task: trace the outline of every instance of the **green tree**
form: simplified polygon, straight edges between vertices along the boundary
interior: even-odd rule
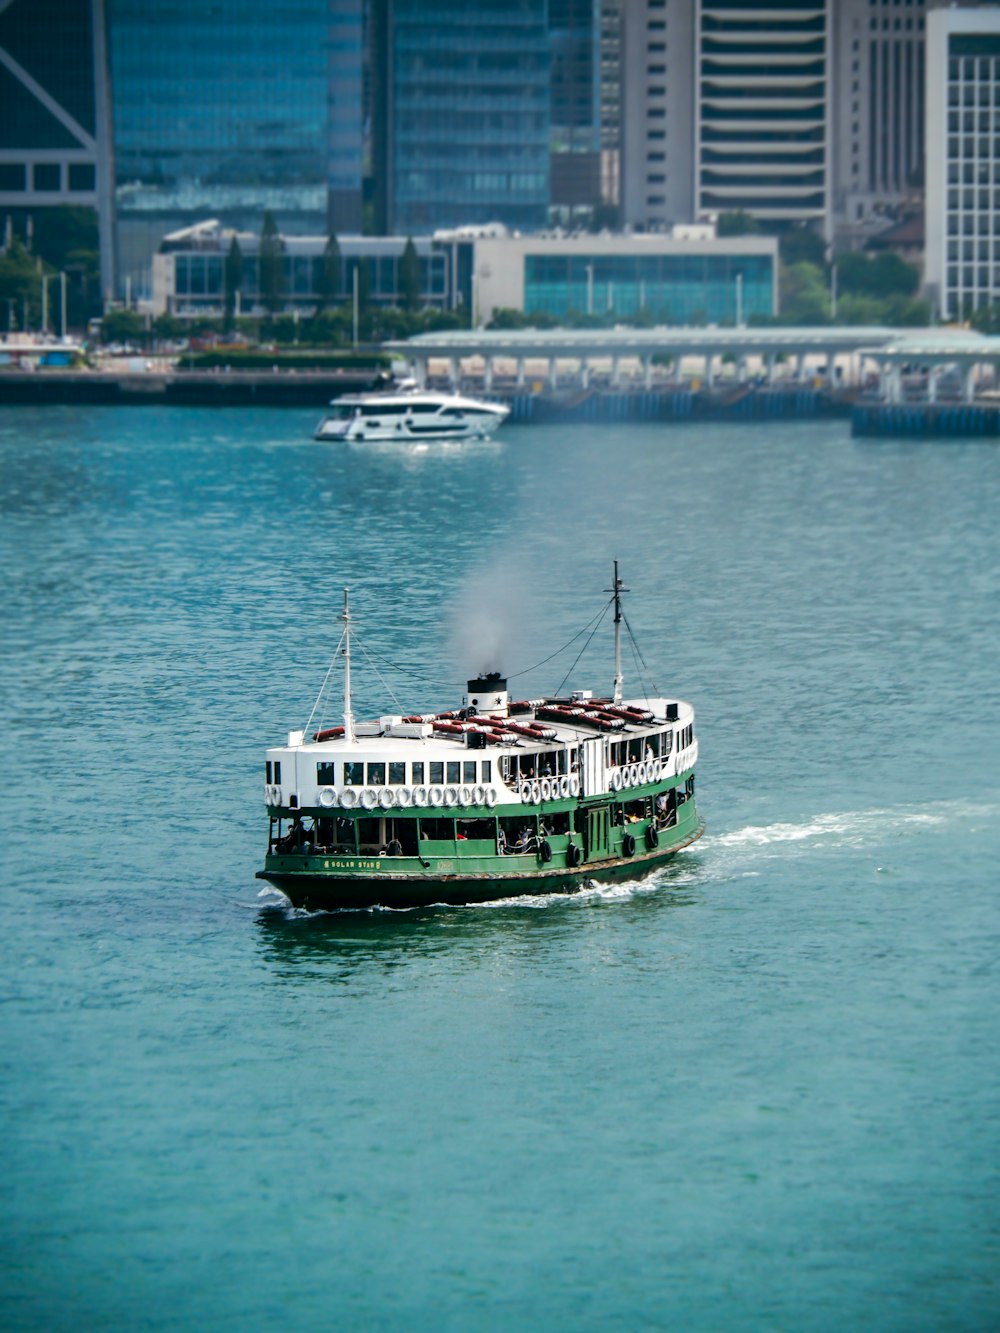
[[[1000,335],[1000,302],[980,307],[970,315],[970,322],[973,328],[982,334],[991,335]]]
[[[341,254],[338,239],[332,231],[327,239],[320,265],[318,287],[318,301],[315,314],[319,315],[333,303],[340,288],[341,268]]]
[[[39,322],[41,303],[41,280],[37,262],[15,236],[4,254],[0,254],[0,318],[3,328],[18,329],[22,332]]]
[[[805,261],[790,265],[782,264],[779,272],[781,314],[783,323],[799,325],[818,325],[829,321],[829,297],[823,268]]]
[[[264,213],[259,252],[259,285],[261,302],[272,320],[282,304],[285,290],[284,271],[284,245],[273,216],[269,210]]]
[[[66,265],[72,253],[89,252],[96,256],[99,249],[98,220],[96,211],[90,208],[77,206],[58,206],[49,208],[43,208],[33,212],[33,236],[32,247],[34,254],[41,257],[55,269],[62,270]]]
[[[147,334],[144,317],[136,311],[122,308],[110,311],[103,317],[101,324],[101,341],[105,343],[126,342],[138,343],[145,342]]]
[[[718,217],[716,227],[717,237],[733,237],[737,236],[759,234],[760,227],[756,219],[744,210],[722,212]]]
[[[399,265],[399,284],[403,309],[409,312],[416,311],[420,305],[421,293],[421,274],[419,258],[412,238],[408,236]]]
[[[237,298],[242,286],[244,271],[244,264],[242,252],[235,234],[233,234],[224,265],[224,308],[225,314],[224,325],[226,332],[231,332],[234,326]]]
[[[779,249],[782,263],[789,267],[805,262],[821,268],[825,261],[826,248],[822,238],[806,224],[802,223],[792,227],[779,237]]]

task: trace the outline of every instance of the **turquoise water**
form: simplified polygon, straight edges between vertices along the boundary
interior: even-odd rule
[[[0,1115],[0,1327],[14,1329],[688,1330],[995,1329],[1000,1321],[998,889],[1000,789],[1000,486],[997,442],[853,442],[844,423],[503,430],[492,444],[403,452],[322,447],[309,440],[317,412],[50,409],[0,414],[4,634],[0,702],[7,744]],[[487,652],[512,676],[562,646],[601,606],[616,556],[630,589],[626,610],[654,682],[696,703],[700,737],[699,800],[707,837],[650,881],[569,898],[401,914],[295,917],[257,893],[264,843],[263,748],[305,722],[336,643],[341,586],[349,583],[360,636],[387,685],[359,657],[354,678],[359,714],[404,711],[452,705]],[[570,684],[609,687],[612,650],[596,641]],[[515,680],[524,695],[556,688],[573,655]]]

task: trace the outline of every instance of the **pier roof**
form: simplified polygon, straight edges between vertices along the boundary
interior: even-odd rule
[[[665,326],[650,328],[450,331],[422,334],[411,339],[387,342],[384,348],[401,356],[420,359],[480,357],[559,358],[638,357],[681,354],[722,355],[727,353],[749,355],[847,354],[901,343],[906,338],[899,329],[876,326],[856,326],[709,328]]]
[[[885,363],[899,364],[916,363],[923,365],[959,364],[967,365],[1000,360],[1000,337],[953,329],[920,329],[901,336],[897,330],[894,339],[880,345],[860,348],[861,354]]]

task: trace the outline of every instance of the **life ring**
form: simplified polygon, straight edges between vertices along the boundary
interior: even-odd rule
[[[549,800],[552,796],[552,784],[550,778],[544,776],[540,781],[540,795],[542,800]]]
[[[620,768],[616,768],[612,772],[610,779],[610,786],[611,790],[616,792],[622,789],[622,772]]]
[[[467,785],[463,785],[460,792],[461,802],[462,806],[468,806],[473,804],[473,789]]]
[[[564,775],[559,780],[560,797],[565,798],[570,797],[570,778]]]
[[[579,796],[580,792],[580,781],[579,776],[574,774],[569,778],[569,792],[570,796],[575,798]]]
[[[413,798],[413,794],[408,787],[403,786],[396,789],[396,803],[399,808],[407,808],[412,804]]]
[[[428,800],[431,807],[439,807],[443,804],[444,798],[443,789],[439,786],[432,786],[428,788]]]
[[[356,788],[348,787],[343,790],[340,795],[340,807],[346,809],[354,809],[358,803],[358,794]]]
[[[419,785],[413,788],[412,795],[412,802],[415,807],[426,807],[428,800],[428,791],[426,787]]]
[[[636,762],[629,765],[628,775],[629,773],[629,785],[632,786],[638,785],[639,777],[639,766]]]
[[[360,800],[361,806],[365,809],[370,811],[375,808],[378,802],[378,794],[373,788],[364,788],[361,793]]]
[[[531,803],[531,785],[530,781],[523,781],[519,786],[518,793],[523,803]]]
[[[318,798],[320,805],[324,807],[329,808],[337,804],[338,795],[335,789],[331,787],[325,787],[320,790]]]
[[[652,764],[653,771],[651,780],[655,781],[659,781],[662,776],[664,767],[662,759],[657,758]]]
[[[550,843],[545,839],[541,839],[538,850],[541,860],[546,863],[550,862],[552,858],[552,849]]]
[[[395,803],[395,793],[392,788],[386,787],[379,790],[378,797],[379,805],[385,810],[391,809]]]
[[[531,784],[531,794],[530,798],[532,804],[538,804],[541,798],[541,788],[539,780],[534,780]]]
[[[646,845],[649,850],[653,850],[658,846],[659,840],[659,833],[655,824],[651,822],[647,827],[645,837]]]
[[[578,844],[572,842],[568,842],[566,850],[566,862],[568,867],[573,868],[579,865],[581,857],[581,850]]]
[[[497,802],[497,795],[495,791],[492,787],[485,788],[485,803],[488,809],[493,809]]]
[[[443,795],[445,806],[452,807],[458,804],[459,796],[458,788],[454,786],[446,786]]]
[[[277,806],[281,804],[280,787],[265,786],[265,803],[269,806]]]
[[[630,857],[634,854],[636,845],[634,836],[628,832],[623,836],[622,847],[622,852],[625,857]]]
[[[485,790],[482,785],[477,785],[472,788],[472,804],[479,806],[485,804]]]

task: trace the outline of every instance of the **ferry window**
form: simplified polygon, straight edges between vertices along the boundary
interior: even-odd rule
[[[401,785],[405,783],[405,771],[406,767],[405,762],[391,762],[388,766],[389,785]]]
[[[271,785],[272,779],[272,766],[271,761],[266,761],[265,767],[266,775],[266,783]]]
[[[475,760],[468,760],[463,762],[463,781],[466,783],[475,783],[477,775],[477,765]]]
[[[420,835],[422,840],[449,841],[454,840],[454,821],[450,819],[436,818],[420,818]]]
[[[281,765],[280,761],[275,761],[273,765],[274,783],[277,784],[281,784]]]
[[[348,786],[355,785],[363,785],[364,781],[364,765],[359,762],[349,762],[344,764],[344,784]]]
[[[381,847],[379,819],[370,818],[357,820],[358,845],[360,849]]]
[[[495,822],[491,819],[470,819],[468,820],[459,820],[457,824],[457,837],[472,840],[487,840],[492,841],[495,837]]]
[[[369,763],[367,766],[367,781],[369,785],[382,785],[385,781],[385,763]]]
[[[481,781],[484,783],[492,783],[492,765],[490,760],[483,760],[481,763]]]
[[[424,762],[413,762],[411,767],[412,779],[412,783],[416,785],[424,783]]]
[[[442,784],[444,781],[444,763],[436,760],[429,763],[430,781],[431,784]]]
[[[449,784],[460,783],[460,778],[461,764],[457,761],[447,761],[447,780]]]
[[[321,786],[331,786],[335,785],[335,764],[332,762],[324,762],[316,764],[317,776],[317,784]]]

